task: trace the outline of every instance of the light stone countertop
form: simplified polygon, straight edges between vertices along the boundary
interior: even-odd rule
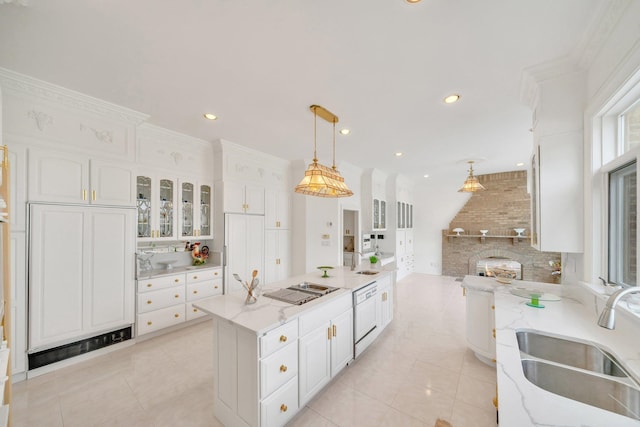
[[[515,281],[509,285],[502,285],[494,279],[475,276],[466,276],[462,284],[465,288],[483,291],[494,292],[496,340],[497,377],[500,427],[550,426],[583,426],[606,427],[640,426],[639,421],[553,394],[537,387],[526,379],[522,370],[520,354],[515,334],[516,330],[532,330],[594,343],[615,355],[635,379],[640,378],[640,342],[637,338],[640,322],[621,305],[616,310],[616,329],[608,330],[597,325],[598,316],[606,300],[607,295],[598,295],[583,284],[569,285],[544,284],[535,282]],[[523,287],[533,287],[562,297],[560,301],[544,301],[545,309],[533,308],[524,304],[529,300],[511,294],[510,290],[512,286]]]
[[[308,282],[336,287],[340,289],[301,305],[295,305],[262,296],[259,297],[256,303],[248,305],[244,303],[246,295],[244,290],[224,295],[207,298],[194,302],[193,306],[205,312],[230,321],[260,335],[299,316],[305,312],[327,303],[347,293],[351,294],[355,290],[386,276],[391,275],[394,270],[388,269],[381,269],[377,275],[366,275],[356,274],[356,271],[369,270],[365,268],[350,272],[350,267],[337,267],[328,271],[330,278],[321,278],[322,272],[320,271],[294,277],[262,287],[261,293],[268,292],[294,285],[303,282]]]
[[[186,265],[188,266],[176,266],[170,269],[154,269],[141,272],[138,273],[137,278],[139,280],[146,280],[158,277],[168,276],[171,275],[211,269],[217,269],[221,268],[221,265],[212,263],[207,263],[202,265],[194,266]]]

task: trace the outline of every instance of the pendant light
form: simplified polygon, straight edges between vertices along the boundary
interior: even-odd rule
[[[348,197],[353,195],[353,193],[344,182],[344,178],[340,174],[335,165],[335,130],[338,117],[321,106],[311,104],[310,108],[314,115],[314,155],[312,163],[308,166],[304,176],[300,182],[295,188],[296,193],[321,197]],[[330,167],[318,163],[316,150],[317,130],[317,115],[329,122],[333,123],[333,165]]]
[[[480,184],[478,178],[474,176],[472,164],[475,162],[473,160],[469,160],[469,174],[462,187],[457,192],[472,192],[483,191],[487,189]]]

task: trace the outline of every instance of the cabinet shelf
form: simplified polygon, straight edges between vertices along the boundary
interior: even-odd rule
[[[453,242],[454,238],[473,238],[480,239],[480,243],[485,243],[486,239],[511,239],[514,245],[521,241],[528,240],[532,239],[530,235],[523,236],[503,235],[485,235],[487,236],[479,235],[464,235],[448,234],[445,236],[449,238],[449,242]]]

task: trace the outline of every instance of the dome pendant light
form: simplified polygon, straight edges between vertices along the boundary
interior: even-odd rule
[[[483,191],[487,189],[480,184],[478,178],[473,175],[473,169],[472,165],[474,162],[473,160],[469,160],[469,175],[465,181],[463,185],[457,192],[472,192]]]
[[[296,193],[321,197],[329,197],[333,198],[342,197],[348,197],[354,195],[344,182],[344,178],[340,174],[335,165],[335,130],[338,117],[321,106],[311,104],[310,108],[314,115],[314,154],[313,161],[308,167],[303,178],[295,188]],[[326,121],[333,123],[333,164],[331,168],[318,163],[316,148],[317,131],[316,126],[318,115]]]

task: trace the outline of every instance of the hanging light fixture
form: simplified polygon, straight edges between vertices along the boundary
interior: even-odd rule
[[[335,165],[335,144],[336,124],[338,121],[338,117],[321,106],[311,104],[310,108],[314,115],[314,154],[313,161],[308,167],[303,178],[295,188],[295,192],[307,195],[322,197],[348,197],[353,195],[353,193],[344,182],[344,178],[340,174]],[[322,164],[318,163],[316,149],[317,129],[316,131],[317,115],[329,122],[333,123],[333,164],[331,168]]]
[[[469,160],[469,174],[462,187],[457,192],[474,192],[486,190],[486,188],[480,184],[478,178],[474,176],[472,164],[475,162],[473,160]]]

